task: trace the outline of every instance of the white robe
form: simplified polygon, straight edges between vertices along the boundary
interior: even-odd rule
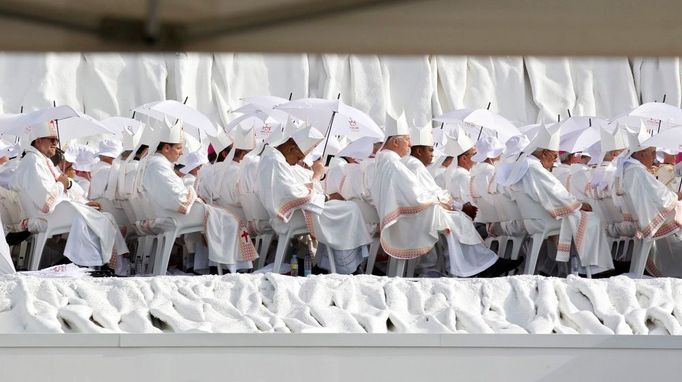
[[[205,233],[208,244],[209,260],[230,266],[242,262],[251,261],[258,257],[244,225],[236,215],[224,209],[207,205],[197,198],[197,194],[193,187],[186,186],[181,178],[175,174],[172,163],[159,153],[154,153],[146,163],[143,182],[144,200],[152,205],[153,214],[152,218],[168,218],[175,219],[188,214],[195,208],[203,209],[205,216]]]
[[[108,263],[114,253],[120,255],[129,251],[116,224],[111,215],[102,213],[80,203],[70,200],[61,183],[56,181],[60,173],[48,158],[33,147],[29,147],[14,175],[12,186],[19,194],[22,207],[28,218],[46,219],[59,203],[66,203],[74,210],[74,223],[82,219],[80,224],[82,234],[69,235],[64,255],[76,264],[86,266],[98,266]]]
[[[450,166],[449,166],[445,174],[445,180],[446,188],[450,193],[455,201],[462,204],[471,203],[473,204],[471,199],[469,187],[470,179],[470,172],[454,163]]]
[[[474,275],[488,268],[498,260],[494,253],[483,246],[481,238],[474,228],[472,220],[460,211],[448,211],[440,205],[451,203],[450,195],[435,188],[424,186],[416,175],[409,169],[395,152],[385,149],[377,154],[374,167],[371,191],[381,222],[381,243],[385,252],[393,257],[403,259],[413,259],[428,253],[439,239],[439,233],[444,233],[448,244],[450,267],[450,273],[456,276],[465,277]],[[423,164],[411,161],[414,166],[420,165],[424,173],[429,174]]]
[[[564,178],[563,183],[567,190],[581,202],[588,202],[587,188],[591,177],[590,168],[586,165],[577,163],[579,164],[572,164]]]
[[[111,168],[111,165],[103,161],[99,161],[92,166],[91,170],[91,174],[90,187],[88,197],[89,199],[94,200],[99,199],[104,197],[108,182]]]
[[[336,265],[344,266],[345,270],[352,271],[361,263],[364,254],[358,248],[371,243],[371,227],[367,224],[359,207],[354,202],[332,200],[324,203],[324,195],[319,184],[313,185],[310,172],[288,164],[282,154],[276,149],[268,146],[262,154],[258,167],[258,178],[256,182],[256,191],[261,202],[270,216],[270,222],[276,231],[283,232],[295,211],[302,210],[309,233],[321,243],[332,249]],[[341,271],[337,266],[337,271]]]
[[[473,202],[478,208],[475,220],[478,223],[495,223],[499,222],[499,217],[495,210],[495,196],[492,192],[491,187],[495,172],[495,166],[489,163],[482,162],[475,165],[470,172],[470,180],[469,193]]]
[[[532,155],[518,159],[527,162],[528,167],[519,184],[515,185],[546,210],[548,214],[561,222],[561,228],[556,261],[568,261],[572,238],[582,266],[592,266],[595,273],[614,268],[610,249],[607,244],[606,231],[602,229],[600,220],[593,213],[580,210],[582,204],[560,183],[558,179],[545,169],[537,158]],[[524,219],[524,223],[530,233],[541,232],[546,223],[535,219]]]
[[[637,229],[636,237],[641,238],[647,238],[656,240],[652,259],[657,269],[667,276],[682,277],[682,238],[680,234],[682,226],[682,202],[678,201],[677,194],[671,191],[651,174],[647,170],[641,163],[633,159],[629,159],[625,162],[622,177],[616,176],[613,192],[621,196],[622,208],[630,214]]]
[[[618,238],[623,237],[634,237],[636,233],[637,229],[629,213],[625,213],[620,206],[624,204],[622,200],[622,196],[612,194],[612,191],[616,167],[611,162],[605,161],[591,171],[589,182],[586,188],[586,195],[593,208],[598,208],[606,219],[605,223],[607,232],[610,236]]]

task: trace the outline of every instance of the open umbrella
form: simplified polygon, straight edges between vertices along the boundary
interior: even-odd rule
[[[604,127],[593,126],[582,130],[573,131],[566,134],[561,133],[560,142],[560,150],[572,153],[583,151],[586,151],[596,143],[600,141],[601,137],[600,129]]]
[[[367,136],[375,137],[380,139],[384,139],[384,134],[381,128],[365,113],[338,100],[331,100],[315,98],[305,98],[296,100],[277,106],[276,109],[282,110],[297,118],[305,121],[324,134],[339,135],[345,136],[351,139],[356,139]]]
[[[117,116],[102,119],[100,122],[112,131],[113,131],[116,136],[120,137],[124,134],[134,135],[145,125],[143,122],[130,118]]]
[[[677,127],[672,127],[664,130],[643,141],[640,146],[643,147],[655,147],[659,149],[663,149],[678,153],[678,152],[682,152],[682,125]]]
[[[108,128],[102,123],[87,115],[79,112],[64,104],[63,106],[51,107],[27,113],[14,115],[11,117],[0,119],[0,133],[3,135],[10,135],[24,138],[28,138],[28,127],[36,124],[48,122],[54,120],[58,121],[57,126],[60,142],[66,142],[75,139],[104,134],[114,134],[114,132]]]
[[[235,110],[235,112],[250,113],[257,111],[265,113],[276,120],[281,123],[286,123],[288,117],[288,113],[274,108],[275,107],[289,102],[290,100],[281,97],[271,96],[255,96],[241,99],[247,103],[247,104]]]
[[[460,124],[468,136],[478,139],[484,136],[497,136],[502,143],[509,138],[522,133],[512,123],[505,118],[487,109],[459,109],[454,111],[446,113],[438,117],[434,118],[434,121],[449,124]]]
[[[202,136],[202,132],[209,136],[216,136],[218,133],[218,129],[210,120],[207,116],[192,107],[180,102],[173,100],[165,100],[144,104],[133,109],[134,112],[146,115],[154,119],[161,121],[171,120],[172,123],[176,119],[182,120],[186,131],[201,141]]]

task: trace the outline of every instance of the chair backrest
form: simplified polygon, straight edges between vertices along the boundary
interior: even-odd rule
[[[260,201],[255,193],[240,193],[239,196],[240,202],[245,215],[248,221],[269,220],[269,216],[267,211],[263,205]]]

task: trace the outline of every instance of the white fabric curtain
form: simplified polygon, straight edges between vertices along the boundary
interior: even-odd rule
[[[55,54],[22,54],[0,53],[0,113],[16,113],[38,109],[53,104],[68,104],[97,118],[115,115],[129,116],[133,106],[162,99],[184,100],[210,117],[215,123],[223,125],[233,117],[232,111],[241,106],[243,97],[264,95],[335,98],[340,94],[343,101],[365,111],[381,125],[387,113],[398,114],[404,112],[409,120],[420,127],[429,124],[432,117],[457,108],[490,108],[519,125],[540,122],[549,122],[572,115],[591,115],[614,117],[627,112],[642,102],[661,101],[678,106],[682,101],[679,58],[610,58],[413,56],[266,54],[221,53],[217,54],[180,53],[174,54]]]

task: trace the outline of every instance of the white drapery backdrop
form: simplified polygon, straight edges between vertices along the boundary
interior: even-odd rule
[[[1,53],[0,58],[0,113],[16,113],[56,105],[68,104],[99,119],[114,115],[131,116],[130,109],[144,103],[165,99],[185,100],[221,126],[235,116],[230,112],[242,105],[240,98],[261,95],[334,98],[340,93],[343,101],[368,113],[377,123],[382,124],[386,113],[397,114],[404,110],[408,119],[419,125],[426,125],[432,117],[457,108],[484,108],[490,103],[490,108],[519,125],[557,120],[557,115],[592,115],[613,117],[626,112],[643,102],[660,101],[679,106],[682,100],[679,58],[581,58],[333,55],[301,54],[294,55],[225,53],[215,54],[182,53],[172,54],[65,54],[61,53],[27,54]]]

